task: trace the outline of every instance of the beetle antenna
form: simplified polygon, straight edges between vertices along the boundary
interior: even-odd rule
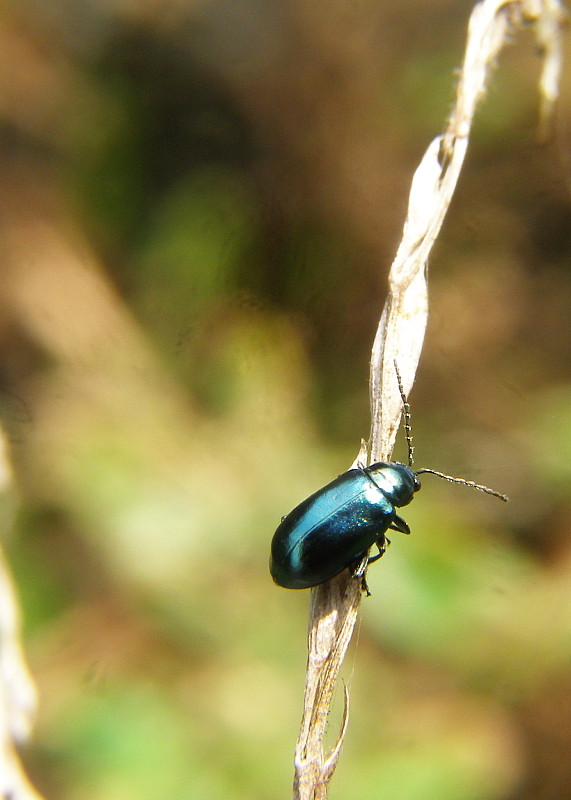
[[[483,485],[461,478],[449,476],[440,472],[427,468],[421,468],[423,469],[417,470],[415,474],[430,473],[450,482],[458,483],[496,497],[505,502],[508,502],[508,497],[505,495]]]
[[[402,400],[404,419],[404,428],[408,451],[408,466],[412,468],[414,448],[413,443],[411,421],[411,412],[407,397],[404,391],[403,385],[396,358],[394,363],[399,391]],[[462,478],[450,476],[435,470],[427,468],[423,468],[414,472],[417,475],[424,473],[429,473],[453,483],[457,483],[477,490],[498,498],[504,502],[508,502],[507,496],[488,487]]]
[[[402,400],[404,417],[404,428],[408,450],[408,466],[413,467],[413,455],[414,449],[412,437],[411,418],[411,414],[410,405],[405,394],[401,378],[396,359],[395,358],[394,363],[399,391]]]

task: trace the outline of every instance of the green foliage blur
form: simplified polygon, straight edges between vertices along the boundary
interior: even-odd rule
[[[308,593],[283,591],[272,584],[267,567],[270,539],[282,515],[350,465],[368,431],[368,358],[405,212],[411,176],[428,142],[441,131],[453,97],[454,71],[462,57],[470,3],[234,0],[23,2],[0,7],[0,303],[0,410],[15,477],[3,505],[3,542],[20,594],[28,659],[41,696],[37,727],[22,756],[31,780],[48,800],[275,800],[290,795],[293,749],[302,708]],[[571,276],[571,89],[568,70],[553,138],[541,147],[536,140],[538,63],[531,38],[521,37],[505,54],[478,121],[459,189],[430,266],[431,316],[418,378],[411,399],[417,463],[486,483],[510,495],[510,507],[427,475],[413,506],[402,511],[414,534],[394,537],[388,553],[368,574],[371,589],[344,673],[352,698],[348,738],[329,793],[332,800],[564,800],[571,797]],[[334,742],[341,709],[329,724]]]

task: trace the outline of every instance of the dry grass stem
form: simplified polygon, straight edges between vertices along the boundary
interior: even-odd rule
[[[21,643],[21,631],[19,609],[9,572],[0,549],[0,797],[15,800],[42,800],[25,775],[17,753],[17,746],[27,739],[30,733],[36,706],[35,688],[27,667]],[[0,430],[0,493],[7,495],[11,490],[11,473],[4,434]],[[7,502],[4,496],[1,501]]]
[[[500,51],[509,41],[517,28],[533,22],[543,62],[540,84],[542,133],[547,129],[558,93],[562,64],[561,28],[567,17],[563,5],[557,0],[483,0],[475,6],[470,19],[465,57],[458,79],[455,103],[444,133],[430,144],[413,178],[403,235],[389,274],[389,292],[374,341],[371,360],[370,389],[372,421],[368,450],[362,445],[356,462],[388,460],[393,450],[402,410],[394,364],[396,359],[406,394],[410,393],[421,352],[428,313],[427,264],[453,195],[463,164],[475,111],[484,94]],[[326,797],[328,783],[336,766],[347,723],[347,694],[343,726],[336,745],[328,755],[323,752],[323,738],[334,688],[356,619],[361,596],[361,584],[346,572],[311,590],[307,669],[303,716],[295,753],[294,800],[321,800]]]

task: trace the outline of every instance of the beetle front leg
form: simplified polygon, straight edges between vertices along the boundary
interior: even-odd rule
[[[407,523],[401,518],[396,514],[394,518],[389,527],[390,529],[398,531],[407,535],[411,533],[410,529]]]

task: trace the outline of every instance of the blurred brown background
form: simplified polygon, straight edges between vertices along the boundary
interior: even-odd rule
[[[302,700],[308,594],[274,588],[266,570],[270,538],[282,514],[349,465],[368,430],[368,360],[414,169],[451,108],[455,70],[461,62],[471,3],[433,0],[392,3],[364,0],[20,0],[0,7],[0,410],[15,474],[14,493],[3,499],[6,549],[20,590],[29,659],[42,697],[35,739],[24,755],[29,774],[48,800],[265,799],[288,797]],[[571,797],[571,219],[571,84],[568,65],[553,138],[541,147],[536,140],[539,64],[530,31],[507,50],[479,116],[459,189],[431,262],[429,329],[412,402],[417,463],[484,482],[511,495],[510,507],[426,476],[421,493],[405,515],[414,535],[394,538],[390,552],[369,574],[373,597],[363,604],[360,634],[344,673],[352,692],[351,725],[330,798],[413,800],[563,800]]]

